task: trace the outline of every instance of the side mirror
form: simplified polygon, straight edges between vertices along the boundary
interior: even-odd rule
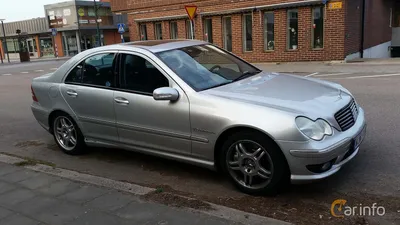
[[[154,90],[153,94],[153,98],[158,101],[174,101],[178,100],[179,96],[179,92],[175,89],[170,87],[161,87],[163,88],[159,88],[155,90]]]

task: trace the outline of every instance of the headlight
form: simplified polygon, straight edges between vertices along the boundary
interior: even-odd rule
[[[326,121],[322,119],[318,119],[315,121],[305,117],[297,117],[295,121],[298,128],[304,135],[314,140],[319,141],[323,139],[325,135],[332,135],[333,131],[332,132],[332,127]]]

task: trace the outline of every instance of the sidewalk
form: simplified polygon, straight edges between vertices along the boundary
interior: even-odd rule
[[[170,207],[156,203],[147,202],[136,196],[108,189],[72,181],[54,176],[32,171],[21,167],[0,163],[0,225],[28,225],[89,224],[97,225],[130,224],[156,224],[164,225],[179,224],[199,224],[218,225],[239,224],[234,222],[212,217],[210,216]]]
[[[18,59],[12,58],[14,59],[10,59],[10,63],[8,63],[7,58],[5,59],[3,59],[3,65],[0,61],[0,66],[4,65],[21,64],[31,63],[38,62],[56,61],[62,61],[67,60],[71,58],[72,57],[68,56],[66,57],[62,57],[56,58],[52,57],[38,58],[34,58],[32,59],[28,62],[20,62],[20,60]]]
[[[1,155],[0,167],[0,225],[7,225],[119,225],[224,225],[290,225],[288,223],[270,218],[262,217],[222,206],[212,204],[207,207],[203,207],[192,209],[186,208],[182,205],[174,205],[178,208],[157,203],[152,201],[161,198],[157,191],[149,192],[154,189],[93,176],[40,164],[24,164],[28,161],[18,158]],[[177,196],[173,197],[166,204],[170,204]],[[203,204],[208,204],[204,202],[198,201]],[[131,193],[139,193],[137,195]]]
[[[316,73],[314,72],[323,73],[387,73],[399,73],[400,69],[400,59],[396,58],[397,59],[377,60],[366,60],[362,62],[343,63],[337,62],[299,62],[277,63],[253,63],[258,67],[264,70],[273,72],[294,73],[294,72],[301,73]]]

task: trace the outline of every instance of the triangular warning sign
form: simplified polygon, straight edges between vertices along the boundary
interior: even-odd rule
[[[197,6],[185,6],[185,9],[188,15],[190,20],[193,20],[196,14],[197,8]]]

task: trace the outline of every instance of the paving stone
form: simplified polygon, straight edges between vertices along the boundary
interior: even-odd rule
[[[167,207],[156,203],[147,203],[131,202],[131,203],[124,207],[120,209],[115,211],[114,213],[122,218],[132,220],[136,222],[131,224],[137,224],[142,223],[148,221],[152,221],[153,218],[162,214],[167,210]]]
[[[114,211],[121,208],[125,206],[131,202],[137,200],[137,197],[135,197],[131,195],[126,194],[115,191],[108,193],[97,198],[91,201],[86,204],[87,206],[100,209],[106,211]]]
[[[62,202],[46,209],[46,210],[40,212],[34,217],[38,219],[38,220],[48,224],[55,225],[60,225],[74,220],[88,212],[88,210],[87,210],[81,206],[76,204],[64,202]]]
[[[61,180],[50,184],[50,185],[39,188],[37,191],[43,194],[56,197],[57,196],[59,196],[71,191],[76,190],[82,186],[78,183],[73,182],[68,180]]]
[[[18,188],[15,185],[7,183],[6,182],[0,181],[0,194],[2,194],[2,193]]]
[[[12,214],[13,214],[13,212],[9,210],[2,207],[0,207],[0,219],[4,218]]]
[[[15,205],[15,210],[22,213],[26,215],[32,216],[33,218],[39,213],[43,211],[47,210],[47,208],[53,207],[62,203],[62,200],[57,200],[59,199],[52,198],[45,196],[37,196],[28,200]]]
[[[37,176],[35,176],[27,179],[20,182],[18,182],[18,184],[30,189],[36,189],[45,186],[47,186],[60,180],[60,178],[59,178],[45,174],[40,174]]]
[[[33,191],[24,189],[15,189],[15,190],[1,194],[0,197],[0,205],[10,207],[14,206],[21,202],[28,200],[34,197],[35,197],[35,193]]]
[[[3,225],[36,225],[40,224],[40,222],[24,216],[20,214],[16,214],[9,216],[0,221],[0,224]]]
[[[11,173],[19,171],[23,169],[23,168],[12,165],[4,164],[5,163],[0,163],[0,176],[1,176]]]
[[[71,224],[72,225],[120,225],[124,222],[121,218],[101,212],[97,211],[98,212],[90,212],[69,223],[67,223],[67,225]]]
[[[0,180],[2,180],[10,183],[14,183],[22,181],[32,177],[38,176],[39,174],[39,173],[27,170],[22,170],[10,173],[9,173],[3,176],[0,176]]]
[[[79,189],[72,191],[60,196],[59,198],[74,202],[80,203],[84,203],[92,200],[108,192],[108,190],[103,188],[93,187],[95,186],[84,185],[86,186],[81,186]]]

